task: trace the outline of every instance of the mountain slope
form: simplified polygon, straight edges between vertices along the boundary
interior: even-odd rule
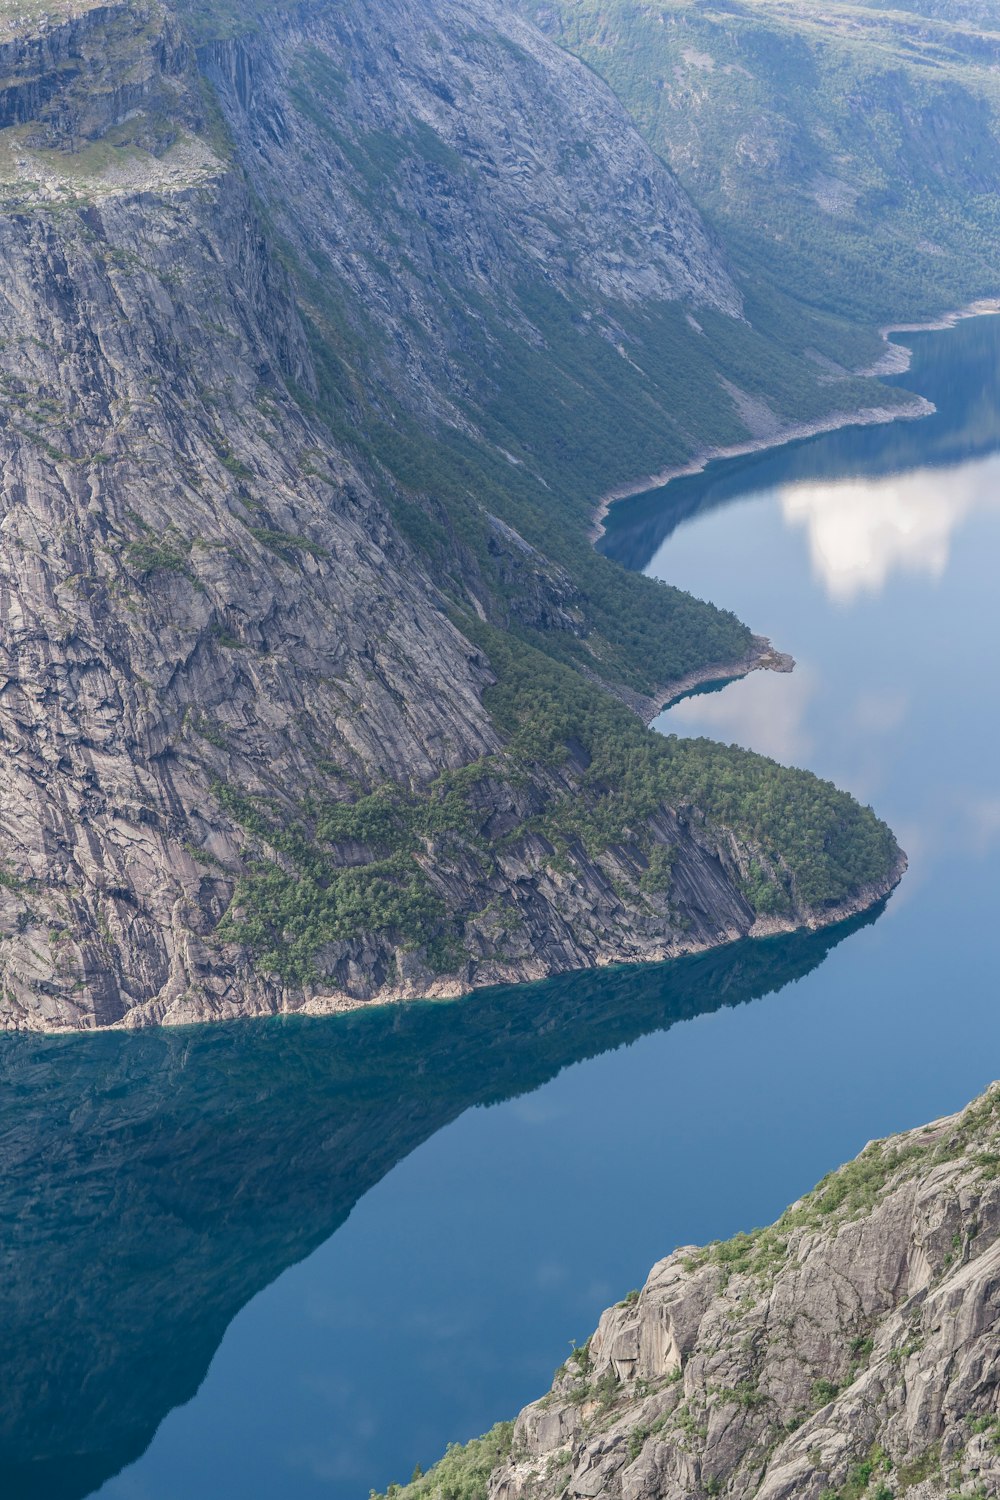
[[[433,32],[417,10],[314,5],[263,14],[244,36],[189,34],[187,17],[155,3],[12,12],[0,56],[0,370],[3,476],[0,728],[8,751],[0,781],[0,1016],[7,1027],[90,1027],[338,1005],[520,979],[611,960],[667,957],[754,931],[833,920],[883,895],[904,867],[889,830],[830,786],[735,751],[650,737],[628,710],[688,673],[756,665],[765,651],[733,617],[597,559],[583,535],[602,432],[614,424],[635,462],[661,426],[667,386],[636,371],[610,334],[630,314],[702,351],[702,390],[718,396],[715,344],[738,363],[760,352],[718,245],[602,85],[527,26],[484,3],[439,7]],[[545,382],[543,395],[596,434],[589,468],[559,460],[565,433],[524,372]],[[602,179],[570,162],[553,189],[557,126],[576,120]],[[442,70],[483,101],[482,112],[449,113]],[[636,422],[619,421],[626,371],[644,388]],[[573,267],[548,266],[572,219],[578,255]],[[692,422],[721,420],[708,399],[684,411],[684,442]],[[580,323],[579,357],[558,343]]]
[[[605,1313],[594,1336],[558,1370],[552,1392],[486,1440],[455,1452],[424,1479],[397,1492],[400,1500],[418,1500],[459,1478],[469,1497],[616,1497],[747,1496],[841,1500],[935,1500],[946,1495],[994,1495],[1000,1483],[1000,1412],[997,1407],[998,1265],[1000,1258],[1000,1088],[994,1087],[962,1113],[868,1146],[857,1159],[829,1176],[771,1227],[701,1250],[686,1246],[655,1266],[645,1286]]]
[[[797,347],[843,363],[837,335],[817,315],[834,314],[854,325],[921,319],[997,293],[997,219],[1000,20],[993,5],[835,3],[821,7],[782,0],[709,5],[682,0],[655,0],[639,5],[612,0],[555,0],[542,6],[528,2],[523,10],[609,81],[657,152],[668,162],[722,235],[748,294],[748,314],[781,317]]]
[[[506,6],[439,4],[432,25],[423,7],[399,3],[377,8],[361,1],[332,10],[320,5],[270,13],[241,37],[205,42],[199,53],[258,196],[268,207],[320,353],[322,414],[364,456],[396,517],[464,602],[499,623],[543,632],[543,647],[648,693],[670,675],[670,630],[656,631],[666,600],[645,581],[607,573],[591,555],[583,533],[601,492],[709,446],[747,438],[748,396],[771,406],[771,426],[868,407],[905,409],[906,395],[845,377],[832,386],[813,362],[746,318],[727,255],[595,74],[547,43]],[[499,541],[494,516],[560,566],[554,604],[518,582],[516,553]],[[635,651],[635,623],[650,618],[650,640]]]

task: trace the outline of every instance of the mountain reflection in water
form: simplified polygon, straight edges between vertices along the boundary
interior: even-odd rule
[[[699,1014],[756,1000],[809,973],[851,932],[874,921],[878,911],[827,931],[738,944],[670,964],[568,976],[538,985],[478,993],[459,1002],[397,1006],[325,1020],[300,1019],[85,1037],[0,1039],[0,1147],[5,1170],[0,1195],[4,1288],[0,1492],[8,1500],[79,1500],[144,1452],[165,1414],[194,1395],[230,1322],[249,1298],[334,1233],[360,1198],[408,1153],[472,1105],[493,1103],[535,1089],[567,1066]]]

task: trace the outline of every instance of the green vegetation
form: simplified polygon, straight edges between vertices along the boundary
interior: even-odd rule
[[[856,1371],[866,1365],[872,1353],[874,1346],[874,1341],[870,1335],[860,1334],[851,1339],[850,1352],[852,1359],[852,1370]]]
[[[995,72],[967,14],[929,13],[925,5],[896,8],[834,1],[819,13],[809,4],[762,0],[743,6],[663,0],[637,8],[623,0],[557,0],[558,38],[603,75],[630,109],[639,127],[712,218],[755,293],[747,310],[756,325],[784,306],[790,335],[799,351],[810,346],[848,367],[860,363],[861,324],[916,318],[996,292],[995,249],[1000,228],[1000,208],[982,186],[997,171],[1000,94]],[[732,171],[733,143],[738,142],[740,170]]]
[[[271,11],[269,0],[177,0],[178,9],[182,11],[195,40],[201,43],[249,34],[255,30],[261,19]]]
[[[442,1458],[424,1474],[416,1473],[410,1483],[405,1485],[391,1484],[383,1496],[371,1490],[369,1500],[485,1500],[489,1478],[494,1469],[510,1455],[513,1437],[513,1422],[504,1422],[496,1425],[486,1434],[463,1445],[450,1444]]]
[[[325,557],[329,555],[326,548],[306,537],[287,533],[273,528],[254,526],[246,527],[258,542],[286,562],[294,561],[296,553],[305,552],[315,557]]]
[[[728,1271],[774,1270],[786,1257],[788,1232],[799,1227],[815,1229],[869,1212],[886,1187],[898,1182],[917,1162],[944,1162],[965,1155],[973,1169],[979,1160],[975,1148],[996,1137],[1000,1128],[1000,1084],[994,1084],[943,1132],[930,1127],[922,1134],[872,1143],[859,1158],[825,1177],[814,1191],[770,1228],[714,1244],[687,1262],[690,1267],[712,1263]],[[937,1442],[897,1464],[877,1441],[849,1467],[841,1484],[822,1490],[820,1500],[902,1500],[915,1486],[942,1474],[941,1447]],[[589,1345],[575,1350],[556,1374],[556,1399],[600,1403],[590,1419],[591,1427],[621,1416],[620,1396],[634,1402],[650,1393],[644,1382],[623,1389],[611,1370],[599,1381],[592,1383]],[[674,1442],[707,1436],[705,1406],[684,1402],[649,1422],[638,1422],[630,1431],[627,1444],[628,1463],[636,1461],[650,1437],[671,1428]],[[734,1387],[708,1386],[707,1396],[749,1412],[767,1404],[769,1398],[750,1377]],[[1000,1416],[990,1411],[968,1419],[968,1431],[1000,1449]],[[813,1411],[838,1398],[844,1383],[823,1376],[814,1381],[811,1394]],[[869,1333],[859,1333],[849,1343],[853,1371],[870,1357],[874,1343]],[[823,1454],[818,1446],[809,1452],[810,1461],[819,1470]],[[722,1486],[710,1477],[705,1493],[716,1495]],[[805,1417],[804,1411],[784,1429],[793,1431]],[[633,1291],[618,1307],[629,1306],[640,1295]],[[393,1493],[418,1500],[410,1487]],[[494,1461],[501,1464],[509,1452],[509,1445]],[[901,1353],[919,1345],[913,1338]]]
[[[552,291],[522,288],[525,308],[545,336],[544,350],[523,345],[485,303],[477,310],[503,351],[484,406],[467,410],[488,441],[416,420],[379,385],[377,406],[370,400],[365,373],[377,333],[360,345],[347,310],[334,301],[330,280],[297,263],[297,275],[312,316],[314,354],[320,374],[320,403],[299,396],[356,453],[404,532],[456,607],[468,607],[469,580],[493,624],[518,630],[544,653],[646,695],[695,669],[740,661],[750,649],[751,633],[735,616],[660,582],[628,571],[595,553],[585,534],[597,496],[611,484],[689,456],[693,439],[722,443],[739,440],[744,428],[720,396],[714,364],[741,326],[721,317],[712,323],[713,337],[694,335],[677,307],[663,307],[643,316],[616,308],[615,322],[627,321],[643,344],[643,367],[655,381],[638,376],[594,326],[581,333],[583,302],[576,306]],[[553,624],[552,597],[566,594],[562,624]],[[756,341],[746,359],[775,363]]]
[[[739,1233],[726,1241],[717,1242],[689,1257],[684,1264],[690,1271],[711,1263],[720,1267],[727,1277],[735,1271],[769,1280],[787,1263],[789,1235],[796,1229],[816,1230],[857,1219],[869,1213],[887,1190],[916,1171],[925,1161],[944,1162],[966,1156],[971,1167],[990,1172],[993,1168],[981,1166],[984,1153],[975,1149],[986,1143],[1000,1145],[1000,1085],[994,1085],[964,1111],[943,1140],[935,1132],[871,1142],[857,1158],[825,1176],[817,1186],[771,1226]],[[869,1334],[858,1334],[849,1348],[855,1368],[867,1362],[873,1347]],[[913,1341],[897,1352],[902,1358],[919,1346]],[[974,1224],[965,1231],[970,1237],[976,1233]]]
[[[594,553],[585,533],[599,495],[613,485],[747,435],[736,406],[720,393],[720,377],[769,401],[777,415],[803,420],[889,392],[861,379],[824,384],[804,344],[853,352],[863,344],[834,318],[793,308],[784,292],[763,288],[743,322],[705,308],[694,328],[681,304],[626,305],[599,298],[574,279],[539,276],[514,257],[503,297],[489,297],[478,278],[433,277],[434,341],[407,324],[434,382],[435,341],[448,352],[448,391],[463,422],[434,421],[368,300],[356,297],[319,243],[294,243],[296,212],[274,183],[262,217],[294,284],[310,333],[317,385],[296,397],[378,491],[466,635],[482,647],[497,677],[486,704],[510,743],[490,773],[539,787],[535,813],[509,836],[512,843],[530,833],[548,839],[560,869],[624,846],[639,872],[626,898],[668,915],[675,851],[650,824],[665,805],[733,832],[748,849],[742,892],[761,916],[832,907],[885,879],[897,854],[889,829],[826,782],[730,747],[654,737],[608,692],[648,695],[693,671],[735,663],[748,654],[751,632],[729,612],[626,570]],[[377,788],[346,804],[321,790],[294,806],[256,802],[236,788],[223,789],[224,806],[248,832],[247,862],[218,936],[249,946],[259,967],[299,984],[313,978],[325,948],[372,938],[395,949],[420,949],[432,969],[455,972],[464,960],[464,914],[450,909],[425,870],[456,852],[489,874],[497,852],[485,846],[471,793],[479,768],[465,787]],[[467,189],[470,166],[416,116],[393,133],[359,126],[350,106],[359,80],[312,41],[297,54],[288,105],[379,229],[379,256],[366,252],[366,271],[386,286],[417,273],[392,205],[403,180],[426,169]],[[264,7],[214,0],[181,6],[199,40],[253,29]],[[139,576],[188,572],[190,543],[143,532],[124,552]],[[327,554],[317,540],[253,523],[249,535],[284,563]],[[235,481],[249,474],[228,444],[220,417],[215,453]],[[220,727],[197,715],[189,725],[208,745],[224,745]],[[208,135],[225,134],[217,113],[208,112]],[[220,631],[218,643],[235,650],[239,640]]]
[[[941,1453],[939,1444],[933,1444],[922,1453],[904,1463],[898,1465],[895,1476],[897,1496],[902,1497],[914,1486],[933,1476],[938,1476],[941,1472]]]
[[[384,933],[408,947],[422,946],[430,963],[450,970],[459,967],[464,955],[442,926],[448,914],[442,899],[432,891],[426,873],[416,859],[426,839],[450,833],[474,834],[471,812],[463,793],[486,769],[483,763],[437,779],[421,797],[389,785],[352,803],[318,801],[302,805],[300,820],[289,822],[278,808],[221,784],[215,788],[222,807],[252,835],[283,859],[256,859],[238,882],[230,906],[216,936],[249,947],[262,971],[279,973],[286,982],[305,982],[314,977],[314,956],[327,945]],[[336,846],[362,844],[368,859],[347,865],[334,857]],[[438,940],[437,948],[427,946],[430,934]]]
[[[875,1444],[865,1459],[854,1464],[850,1467],[844,1484],[838,1489],[828,1489],[822,1492],[821,1500],[860,1500],[863,1495],[869,1500],[893,1500],[893,1492],[881,1477],[892,1470],[892,1462],[880,1445]]]
[[[658,1435],[668,1426],[674,1413],[668,1412],[649,1423],[640,1423],[629,1433],[628,1446],[628,1456],[629,1462],[633,1462],[638,1456],[649,1439]]]
[[[458,608],[467,608],[470,587],[493,625],[518,631],[551,657],[646,695],[695,669],[730,664],[747,655],[751,634],[734,616],[597,556],[585,535],[599,495],[616,485],[689,459],[693,450],[738,442],[747,435],[743,420],[719,386],[720,375],[748,393],[764,396],[778,415],[805,422],[854,405],[902,402],[906,396],[867,380],[846,378],[831,386],[802,348],[815,343],[812,315],[795,314],[780,300],[756,310],[751,323],[701,308],[694,328],[680,303],[598,305],[582,286],[521,275],[497,302],[460,277],[433,281],[435,318],[461,379],[448,376],[467,426],[434,422],[400,380],[384,327],[351,296],[321,248],[282,246],[311,329],[319,393],[297,392],[300,401],[352,452],[441,587]],[[402,174],[432,168],[460,182],[468,169],[428,127],[411,122],[396,139],[349,131],[353,82],[320,49],[305,46],[299,56],[293,99],[305,123],[344,159],[344,188],[406,238],[387,189]],[[383,252],[389,259],[370,268],[390,285],[416,272],[388,234]],[[871,341],[855,337],[859,358],[872,354]],[[482,349],[490,349],[488,373],[481,362]]]
[[[647,864],[632,898],[669,891],[674,852],[657,840],[649,823],[665,807],[686,807],[762,851],[778,896],[771,895],[758,862],[744,888],[748,899],[766,897],[766,909],[834,905],[888,874],[897,851],[889,828],[831,784],[734,747],[651,734],[630,711],[593,684],[515,637],[473,620],[463,621],[468,635],[483,646],[501,676],[485,697],[496,721],[510,736],[506,753],[443,775],[417,791],[389,784],[347,803],[317,794],[289,818],[288,810],[222,785],[217,790],[222,806],[252,836],[258,848],[236,890],[218,937],[249,946],[259,967],[297,983],[314,977],[314,959],[325,946],[369,935],[409,948],[422,947],[431,968],[454,973],[464,961],[462,913],[449,910],[433,889],[419,858],[430,855],[441,868],[453,850],[473,857],[485,876],[500,851],[479,835],[484,814],[476,810],[473,792],[487,778],[543,780],[554,769],[570,778],[572,790],[550,792],[545,807],[506,837],[507,846],[530,833],[542,833],[565,863],[624,845]]]
[[[716,1393],[722,1401],[733,1404],[746,1411],[754,1410],[767,1403],[769,1398],[759,1388],[754,1380],[747,1379],[728,1389],[719,1388]]]
[[[742,1232],[689,1258],[687,1263],[691,1270],[702,1264],[714,1263],[730,1274],[741,1273],[769,1279],[786,1264],[789,1233],[802,1227],[818,1229],[826,1225],[860,1217],[871,1210],[888,1184],[923,1159],[930,1148],[915,1142],[901,1144],[874,1142],[856,1159],[830,1174],[794,1208],[787,1210],[774,1225],[748,1232]]]
[[[145,533],[127,545],[124,552],[127,563],[143,579],[157,572],[168,572],[189,575],[188,560],[192,545],[170,530],[161,538],[157,538],[151,533]]]
[[[462,424],[436,422],[400,372],[397,350],[370,302],[356,298],[319,243],[296,244],[292,210],[271,201],[269,227],[292,279],[309,329],[317,383],[296,398],[358,464],[439,587],[457,626],[484,651],[497,677],[486,704],[510,742],[495,773],[546,788],[541,809],[508,836],[511,844],[533,832],[550,841],[554,869],[624,846],[640,872],[623,897],[662,912],[669,903],[675,854],[650,822],[667,805],[731,830],[752,852],[741,881],[748,903],[761,915],[790,916],[796,907],[829,908],[886,879],[898,852],[888,828],[825,782],[729,747],[659,739],[604,691],[649,695],[694,671],[734,665],[751,650],[751,632],[731,614],[597,556],[585,533],[597,499],[608,487],[689,458],[693,449],[738,442],[747,432],[736,408],[720,391],[720,374],[744,391],[765,395],[777,413],[803,421],[870,399],[902,399],[867,381],[844,379],[834,392],[794,341],[814,324],[800,313],[791,334],[789,308],[775,296],[747,322],[702,309],[694,328],[680,305],[598,304],[582,284],[535,275],[516,262],[502,300],[462,275],[434,279],[429,295]],[[239,817],[256,843],[219,936],[250,945],[258,965],[298,983],[313,977],[324,948],[370,936],[395,949],[420,948],[433,969],[456,972],[465,958],[465,912],[450,910],[424,869],[470,853],[485,877],[496,867],[468,804],[454,826],[434,832],[423,821],[438,800],[435,790],[377,789],[378,806],[324,802],[292,809],[249,805],[234,788]],[[366,272],[385,286],[423,272],[408,259],[395,191],[426,169],[469,191],[468,165],[424,123],[412,118],[393,133],[356,126],[351,106],[358,82],[326,49],[309,42],[294,61],[290,106],[340,172],[343,187],[384,229],[378,255],[366,254]],[[317,547],[306,539],[251,525],[256,539],[286,561]],[[406,330],[433,365],[439,357],[416,322]],[[346,824],[378,815],[383,825],[354,837]],[[213,26],[229,26],[225,5],[215,5]]]
[[[760,849],[788,881],[800,905],[817,906],[838,903],[865,885],[885,878],[896,856],[895,841],[886,825],[844,793],[808,772],[787,770],[767,758],[705,740],[685,740],[648,733],[635,717],[598,689],[510,637],[469,622],[467,633],[481,640],[501,678],[486,697],[496,721],[511,734],[511,753],[523,761],[560,764],[571,744],[580,747],[588,763],[581,784],[591,797],[566,797],[547,817],[545,827],[554,838],[576,836],[593,852],[621,839],[626,830],[641,838],[643,826],[662,806],[691,806]]]

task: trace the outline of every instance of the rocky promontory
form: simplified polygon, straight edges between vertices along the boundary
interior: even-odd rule
[[[923,1500],[996,1495],[1000,1486],[1000,1085],[994,1085],[963,1112],[869,1145],[856,1159],[831,1174],[769,1227],[703,1248],[683,1247],[655,1266],[643,1288],[603,1314],[595,1334],[559,1369],[550,1392],[488,1438],[450,1452],[440,1466],[401,1492],[400,1500],[450,1493],[460,1479],[489,1500],[675,1500],[722,1496],[737,1500]]]
[[[634,717],[683,683],[750,664],[753,636],[733,615],[595,557],[585,534],[596,476],[697,441],[705,423],[724,440],[744,429],[715,372],[734,339],[743,357],[754,341],[723,247],[606,86],[514,12],[489,0],[442,0],[432,16],[406,0],[206,8],[155,0],[14,8],[0,43],[0,1028],[58,1030],[185,1022],[448,993],[602,964],[672,957],[758,931],[827,924],[884,896],[904,866],[889,829],[834,788],[720,747],[672,748]],[[691,410],[678,410],[673,383],[681,359]],[[622,441],[610,470],[607,431]]]

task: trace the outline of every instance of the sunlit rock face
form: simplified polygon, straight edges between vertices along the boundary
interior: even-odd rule
[[[392,518],[377,457],[364,460],[318,413],[323,380],[351,404],[367,354],[377,348],[390,426],[404,405],[471,432],[475,393],[454,358],[463,337],[485,367],[483,321],[524,350],[545,345],[516,297],[547,293],[549,275],[594,301],[678,300],[738,322],[742,303],[712,232],[604,84],[524,21],[485,0],[436,7],[358,3],[251,13],[240,41],[203,41],[200,11],[150,3],[20,9],[2,37],[5,114],[0,114],[0,731],[5,749],[0,784],[0,1027],[56,1029],[190,1021],[428,993],[447,964],[367,916],[326,944],[311,982],[259,961],[261,947],[219,935],[242,874],[275,851],[250,844],[229,792],[252,797],[290,826],[312,796],[339,803],[386,783],[422,792],[436,776],[500,752],[503,740],[482,699],[495,674],[483,650],[461,633],[448,596]],[[524,843],[486,874],[467,848],[448,868],[432,838],[419,849],[440,903],[480,924],[448,975],[451,991],[614,959],[655,958],[744,934],[754,922],[735,868],[719,879],[716,854],[681,833],[698,904],[687,928],[637,894],[629,912],[596,867],[568,882],[548,871],[549,845]],[[482,788],[481,816],[528,822],[557,787]],[[564,624],[566,580],[531,553],[536,614]],[[334,323],[351,297],[357,326],[330,350],[315,333],[317,297]],[[528,895],[528,919],[494,920],[513,889]],[[337,851],[338,867],[375,862],[358,844]]]
[[[735,836],[665,804],[631,842],[559,856],[539,831],[545,810],[579,796],[586,767],[509,766],[509,735],[484,698],[498,676],[479,625],[572,637],[585,676],[614,655],[603,681],[633,708],[687,667],[638,668],[587,622],[593,590],[492,511],[505,508],[543,543],[576,515],[585,570],[587,504],[568,482],[561,521],[549,513],[554,488],[534,464],[550,432],[563,468],[565,392],[620,408],[628,318],[672,329],[685,353],[712,342],[686,323],[690,307],[724,340],[752,337],[723,250],[685,191],[643,140],[610,89],[525,20],[489,0],[329,4],[242,10],[187,4],[83,4],[19,9],[0,42],[0,649],[0,1028],[46,1030],[175,1023],[458,992],[609,962],[661,959],[745,935],[756,920],[744,886],[753,855]],[[439,780],[472,765],[463,829],[366,832],[319,834],[320,819],[374,791],[426,807]],[[652,842],[675,848],[677,899],[642,888]],[[704,667],[710,626],[676,627],[667,605],[662,635]],[[750,630],[688,600],[735,645],[725,663],[743,665]],[[850,910],[884,893],[899,862],[849,892]],[[829,904],[788,909],[787,924],[847,915]],[[659,387],[664,422],[674,421],[674,367]],[[601,374],[576,383],[583,340]],[[548,408],[525,371],[546,373]],[[701,373],[716,393],[714,352]]]
[[[1000,1178],[1000,1088],[996,1085],[963,1113],[871,1146],[791,1208],[772,1228],[706,1249],[682,1248],[654,1267],[643,1289],[604,1314],[592,1338],[558,1372],[551,1393],[517,1417],[510,1460],[496,1469],[489,1486],[490,1500],[686,1500],[693,1495],[800,1500],[864,1490],[885,1497],[901,1491],[928,1500],[956,1493],[993,1495],[1000,1481],[996,1371],[1000,1333]]]

